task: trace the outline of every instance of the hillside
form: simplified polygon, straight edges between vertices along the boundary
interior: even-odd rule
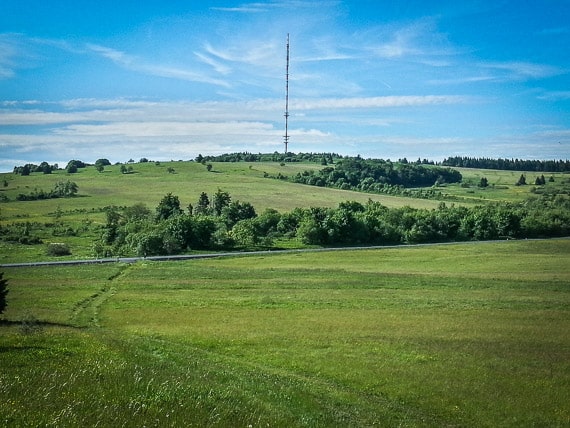
[[[0,193],[0,262],[37,261],[56,257],[79,258],[176,254],[197,251],[237,250],[392,244],[565,236],[569,233],[568,198],[564,196],[553,199],[553,195],[568,195],[569,180],[564,173],[551,174],[539,185],[513,185],[525,175],[518,172],[463,169],[457,171],[430,165],[395,163],[389,161],[342,158],[325,166],[318,162],[303,161],[285,162],[144,162],[113,165],[80,166],[74,174],[58,168],[49,174],[38,172],[2,175],[3,186]],[[406,187],[406,183],[430,183],[437,179],[434,185],[418,188]],[[520,203],[530,196],[535,196],[531,203]],[[485,179],[486,187],[479,185]]]

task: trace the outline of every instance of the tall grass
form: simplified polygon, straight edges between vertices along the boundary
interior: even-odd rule
[[[236,257],[222,259],[123,265],[5,270],[10,288],[5,324],[0,327],[0,423],[9,426],[421,426],[568,426],[570,422],[570,273],[567,268],[570,240],[449,245],[393,249]],[[42,329],[25,333],[20,327],[20,319],[32,313]]]

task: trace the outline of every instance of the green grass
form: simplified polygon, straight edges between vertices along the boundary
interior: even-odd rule
[[[200,194],[204,191],[211,196],[219,189],[230,193],[232,199],[251,203],[260,215],[267,207],[286,212],[298,207],[320,206],[337,207],[340,202],[354,200],[365,204],[370,198],[389,207],[413,206],[420,208],[436,208],[439,202],[399,197],[378,195],[301,185],[264,177],[264,173],[292,175],[304,170],[322,168],[322,166],[314,163],[289,163],[282,166],[278,163],[213,163],[213,170],[208,172],[204,165],[193,162],[164,162],[159,165],[150,162],[133,164],[134,173],[130,174],[120,174],[120,165],[106,167],[104,173],[98,173],[94,167],[88,167],[75,174],[68,174],[64,171],[57,171],[52,174],[35,173],[28,176],[20,176],[12,174],[0,174],[0,182],[6,179],[9,185],[0,190],[11,202],[0,202],[0,227],[17,223],[35,223],[33,235],[41,239],[44,245],[20,245],[4,241],[0,242],[0,264],[7,263],[58,259],[46,255],[46,245],[52,242],[65,242],[71,249],[72,255],[60,259],[82,259],[94,257],[93,245],[102,232],[97,228],[105,222],[105,215],[101,208],[113,205],[127,207],[141,202],[153,211],[167,192],[178,196],[184,209],[190,204],[196,205]],[[29,194],[35,189],[52,190],[57,182],[69,180],[77,183],[79,190],[77,197],[71,198],[31,201],[16,201],[17,194]],[[76,236],[52,235],[53,224],[60,221],[64,226],[83,231]],[[168,168],[174,168],[175,174],[168,173]],[[296,243],[286,242],[288,247]]]
[[[0,326],[0,423],[9,426],[67,425],[80,426],[375,426],[568,426],[570,422],[570,273],[566,267],[570,254],[570,240],[553,240],[449,245],[372,250],[301,253],[173,262],[39,268],[12,268],[4,270],[10,286],[5,325]],[[38,318],[39,332],[23,335],[20,319]]]
[[[81,168],[77,174],[70,174],[60,171],[47,175],[36,173],[24,177],[11,174],[0,174],[0,179],[9,181],[8,187],[0,189],[12,202],[0,204],[0,220],[27,219],[31,221],[51,221],[58,208],[64,212],[83,210],[75,215],[75,220],[83,220],[86,216],[101,219],[101,214],[93,214],[93,210],[111,205],[128,206],[143,202],[152,210],[168,192],[178,196],[183,207],[196,203],[201,192],[213,195],[219,188],[230,193],[233,199],[251,203],[259,213],[268,207],[284,212],[296,207],[323,206],[337,207],[340,202],[354,200],[364,203],[370,198],[390,207],[408,206],[437,208],[438,202],[390,196],[376,195],[301,185],[263,177],[265,172],[276,175],[280,172],[285,175],[292,175],[304,170],[322,168],[318,164],[309,163],[301,164],[293,163],[282,166],[277,163],[213,163],[212,171],[208,172],[205,166],[194,162],[165,162],[158,165],[151,163],[133,164],[134,174],[121,174],[119,165],[107,167],[103,173],[98,173],[94,167]],[[78,184],[79,192],[75,198],[20,202],[14,200],[19,193],[29,194],[36,188],[50,191],[58,181],[72,180]],[[177,171],[173,174],[167,172],[169,166]]]
[[[524,200],[534,195],[533,191],[541,192],[545,190],[552,191],[561,191],[567,193],[570,189],[570,175],[566,173],[552,173],[530,172],[461,168],[454,168],[461,172],[463,179],[463,183],[470,184],[470,187],[463,187],[458,184],[445,187],[445,193],[462,198],[466,202],[470,202],[483,203],[488,201],[497,202],[516,202]],[[535,179],[543,174],[547,181],[545,186],[534,186]],[[482,188],[478,187],[481,177],[487,177],[489,186],[486,188]],[[527,185],[523,186],[516,186],[515,184],[519,179],[522,173],[526,178]],[[550,177],[554,177],[555,181],[551,182],[548,181]]]

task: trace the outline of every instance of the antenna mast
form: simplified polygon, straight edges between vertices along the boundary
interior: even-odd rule
[[[285,153],[286,155],[288,152],[288,147],[289,137],[288,132],[289,104],[289,33],[287,34],[286,55],[286,86],[285,109],[285,115],[284,113],[285,121],[285,133],[284,137]]]

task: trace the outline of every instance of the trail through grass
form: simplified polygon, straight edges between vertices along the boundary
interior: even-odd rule
[[[6,270],[11,287],[7,321],[1,328],[0,415],[5,425],[196,426],[560,426],[570,425],[570,271],[566,268],[570,253],[570,239],[473,244],[300,254],[233,257],[223,259],[119,265]],[[33,334],[22,334],[17,320],[31,311],[43,329]]]

